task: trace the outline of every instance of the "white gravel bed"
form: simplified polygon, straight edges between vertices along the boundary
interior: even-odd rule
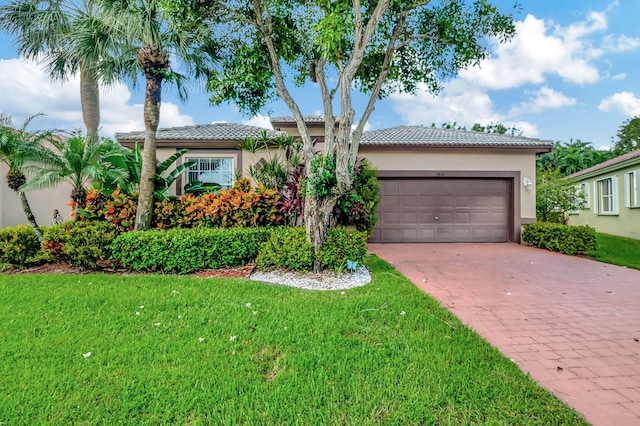
[[[263,271],[255,271],[248,277],[252,280],[278,285],[282,285],[311,290],[342,290],[367,285],[371,280],[371,275],[366,267],[362,266],[353,272],[348,272],[336,273],[331,271],[327,271],[321,274],[307,273],[301,273],[283,270]]]

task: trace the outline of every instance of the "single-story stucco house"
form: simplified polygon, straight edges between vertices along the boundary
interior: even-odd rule
[[[599,232],[631,238],[640,239],[640,150],[636,150],[599,164],[571,175],[567,178],[573,180],[579,193],[584,197],[584,208],[570,214],[568,224],[573,225],[588,225],[595,228]]]
[[[374,242],[494,242],[509,241],[520,242],[521,225],[536,222],[535,193],[535,154],[552,151],[553,142],[515,136],[418,126],[400,126],[391,128],[364,132],[358,154],[368,159],[378,170],[382,197],[378,214],[378,224],[370,240]],[[265,157],[266,151],[255,154],[241,151],[237,144],[249,137],[259,137],[266,129],[233,123],[210,124],[161,129],[157,132],[157,157],[160,162],[182,148],[190,149],[181,161],[193,160],[197,163],[172,189],[177,196],[184,184],[194,180],[212,180],[228,188],[237,176],[246,174],[248,166]],[[295,137],[299,135],[293,117],[277,117],[271,119],[274,130],[267,130],[267,135],[273,138],[284,132]],[[311,134],[321,147],[324,134],[324,119],[320,116],[309,116],[304,118]],[[144,140],[144,132],[116,133],[116,140],[128,147]],[[10,222],[0,216],[0,226],[16,224],[15,211]],[[62,198],[63,206],[68,201],[68,192]],[[50,203],[43,225],[53,207]],[[34,205],[44,200],[33,199]]]

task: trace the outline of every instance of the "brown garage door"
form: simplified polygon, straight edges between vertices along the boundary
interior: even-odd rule
[[[501,242],[508,240],[509,186],[507,179],[486,179],[450,178],[446,179],[428,178],[381,178],[381,201],[378,213],[378,223],[370,241],[375,242]]]

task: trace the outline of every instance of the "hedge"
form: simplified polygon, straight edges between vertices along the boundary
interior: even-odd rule
[[[0,229],[0,263],[6,263],[17,266],[23,266],[27,261],[38,253],[41,247],[34,230],[30,226],[22,225]]]
[[[301,227],[297,228],[278,228],[274,230],[269,239],[262,247],[256,260],[257,268],[261,269],[276,268],[282,268],[304,272],[312,269],[314,257],[312,245],[307,241],[305,229]],[[347,261],[361,263],[366,253],[366,245],[367,233],[345,228],[333,228],[328,230],[327,239],[325,245],[317,255],[324,267],[338,272],[346,270],[348,265]]]
[[[202,270],[243,265],[255,259],[263,242],[267,240],[272,230],[265,227],[253,228],[193,228],[189,229],[177,228],[166,230],[132,231],[121,234],[111,243],[112,257],[124,267],[138,271],[187,274]]]
[[[118,233],[111,223],[104,221],[69,221],[59,225],[55,225],[45,229],[43,237],[43,252],[60,261],[68,262],[75,265],[92,268],[96,267],[98,260],[108,260],[111,256],[110,244]]]
[[[554,223],[539,222],[525,225],[522,235],[522,239],[526,242],[534,246],[545,249],[571,255],[578,253],[582,253],[596,249],[596,236],[595,229],[587,225],[581,226],[571,226]]]

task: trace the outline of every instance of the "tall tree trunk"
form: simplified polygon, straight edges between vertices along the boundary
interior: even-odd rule
[[[90,70],[86,70],[81,67],[80,72],[80,93],[82,114],[87,133],[87,141],[97,137],[100,121],[99,88],[99,84],[94,72]]]
[[[160,115],[161,93],[163,74],[157,70],[145,68],[146,80],[146,88],[144,110],[145,132],[145,138],[142,156],[142,166],[140,184],[140,190],[137,208],[136,220],[134,227],[135,230],[146,230],[150,228],[152,219],[153,209],[154,182],[156,173],[156,134]]]
[[[315,195],[309,195],[305,198],[304,211],[304,216],[307,235],[309,242],[313,245],[314,255],[314,261],[313,268],[314,272],[318,273],[322,271],[322,265],[318,257],[320,250],[323,248],[326,241],[332,215],[337,199],[336,197],[322,197],[320,198]]]
[[[22,207],[27,217],[29,223],[33,229],[40,243],[43,241],[43,236],[41,230],[40,230],[32,211],[29,204],[25,193],[23,191],[22,193],[18,192],[19,197],[21,201]]]

